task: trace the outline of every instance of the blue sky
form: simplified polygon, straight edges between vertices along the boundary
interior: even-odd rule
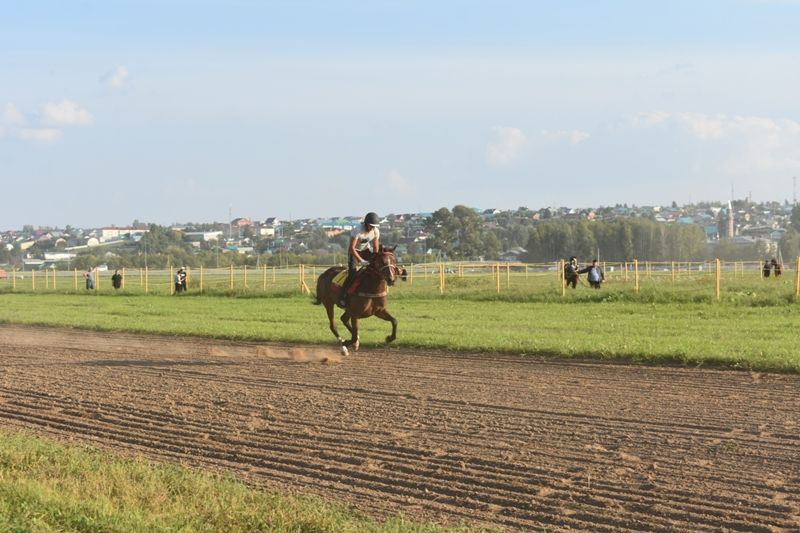
[[[800,0],[601,1],[274,1],[0,1],[0,185],[3,199],[0,230],[18,228],[24,224],[92,226],[128,224],[135,219],[159,223],[226,220],[230,208],[234,216],[291,218],[432,210],[461,203],[486,208],[652,204],[726,199],[750,194],[755,201],[792,199],[792,178],[800,172]]]

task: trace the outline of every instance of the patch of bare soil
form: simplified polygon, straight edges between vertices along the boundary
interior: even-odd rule
[[[366,348],[348,357],[340,357],[334,347],[278,346],[0,325],[0,424],[130,453],[207,468],[237,472],[251,484],[292,493],[310,493],[346,502],[376,517],[402,512],[406,517],[448,524],[465,522],[511,530],[654,531],[800,531],[800,377],[740,372],[650,367]]]

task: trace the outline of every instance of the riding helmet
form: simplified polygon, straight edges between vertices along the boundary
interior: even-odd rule
[[[365,216],[364,223],[367,226],[375,226],[379,225],[379,218],[377,214],[373,212],[370,212]]]

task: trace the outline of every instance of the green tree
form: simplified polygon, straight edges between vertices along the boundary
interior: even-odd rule
[[[795,205],[792,210],[790,219],[790,223],[792,227],[796,231],[800,232],[800,205]]]

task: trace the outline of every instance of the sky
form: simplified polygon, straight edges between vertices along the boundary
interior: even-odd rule
[[[749,197],[756,201],[793,201],[793,176],[800,176],[800,0],[526,0],[462,1],[371,0],[191,0],[84,1],[0,0],[0,231],[24,226],[89,227],[131,224],[134,220],[162,224],[221,221],[234,217],[287,219],[430,211],[459,204],[483,208],[670,204]]]

